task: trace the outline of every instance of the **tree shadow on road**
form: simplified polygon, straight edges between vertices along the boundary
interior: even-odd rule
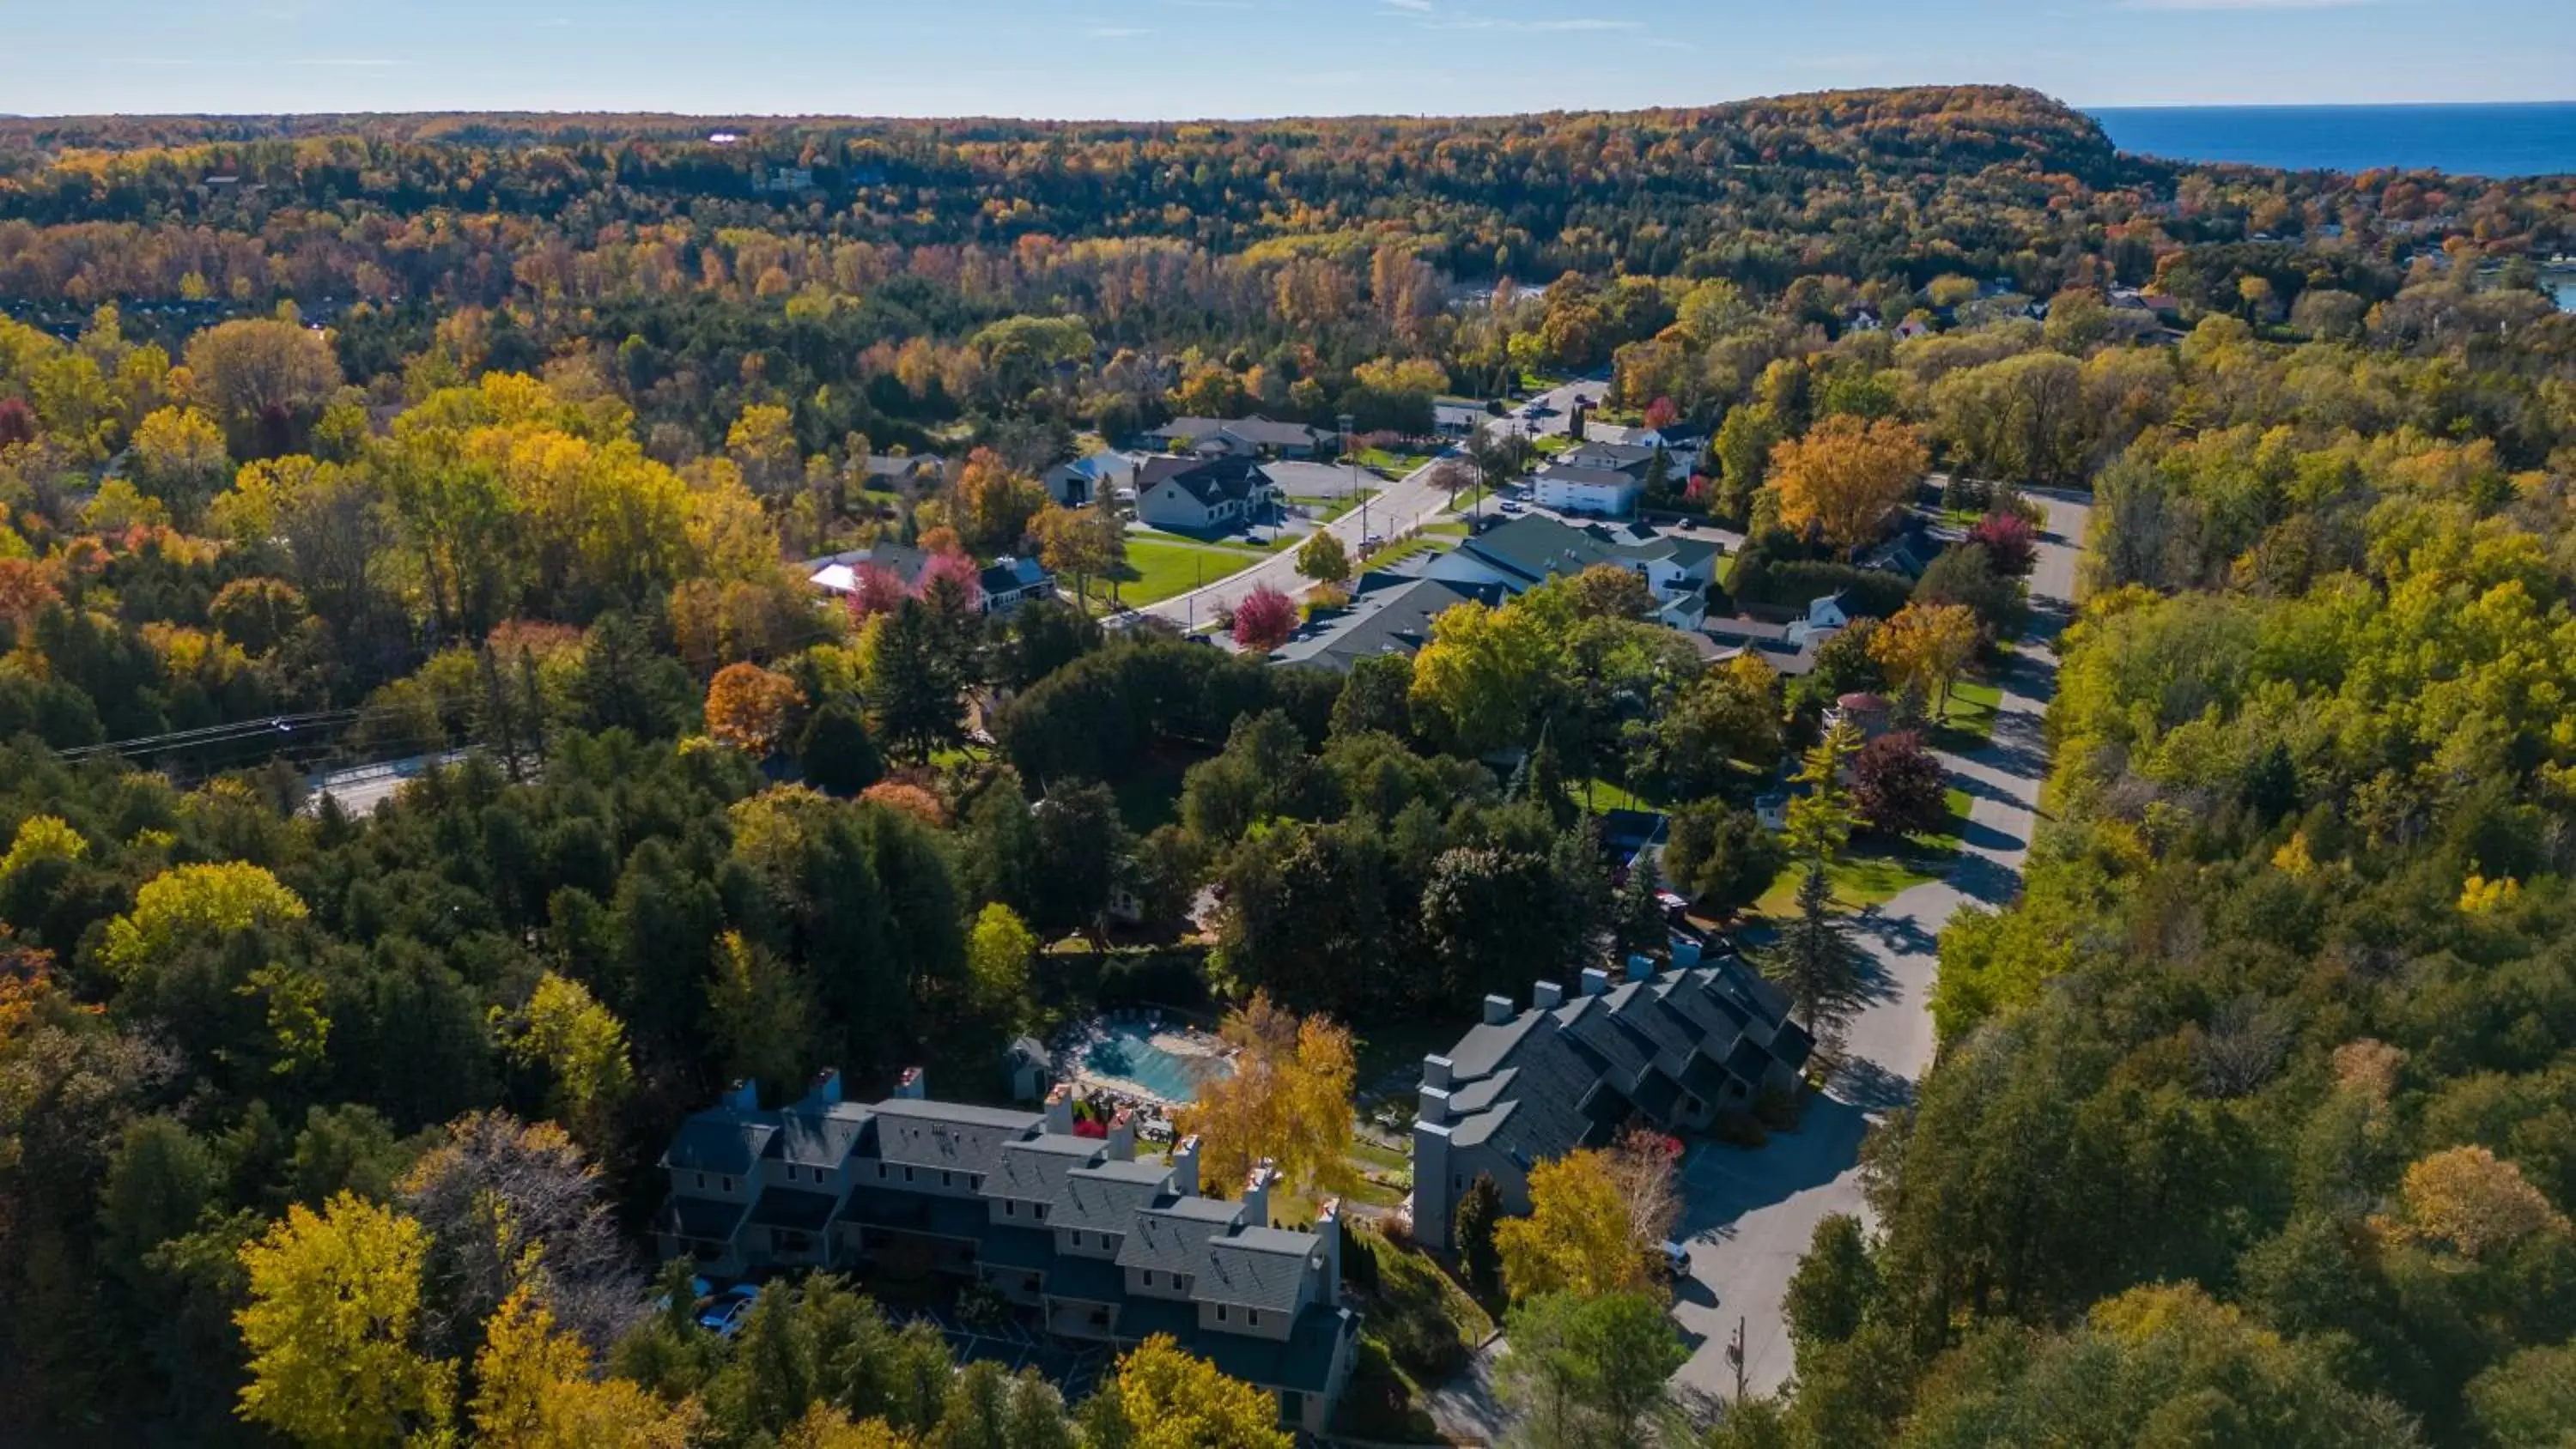
[[[1827,1088],[1827,1099],[1840,1102],[1873,1116],[1914,1104],[1917,1091],[1916,1083],[1897,1075],[1875,1061],[1853,1060],[1845,1063],[1837,1069]]]
[[[2018,898],[2022,888],[2022,877],[2018,870],[1984,856],[1965,855],[1948,879],[1948,884],[1961,895],[1984,906],[1999,909]]]
[[[1926,956],[1933,954],[1936,944],[1935,930],[1907,916],[1891,915],[1874,904],[1852,917],[1852,927],[1872,954],[1861,970],[1865,981],[1874,974],[1883,980],[1886,973],[1880,957],[1905,955]],[[1961,860],[1959,868],[1964,870],[1973,858]]]
[[[1686,1209],[1679,1235],[1685,1240],[1723,1241],[1732,1238],[1739,1219],[1833,1181],[1851,1166],[1868,1125],[1866,1109],[1835,1091],[1808,1097],[1796,1130],[1773,1133],[1765,1145],[1749,1149],[1715,1142],[1692,1154],[1683,1169]]]

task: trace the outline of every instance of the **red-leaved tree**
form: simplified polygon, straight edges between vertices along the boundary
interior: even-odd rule
[[[1294,632],[1298,621],[1297,608],[1287,595],[1273,587],[1263,584],[1240,602],[1234,612],[1233,637],[1237,645],[1248,652],[1265,655],[1285,643]]]
[[[915,593],[929,600],[943,582],[954,583],[957,593],[956,607],[962,612],[971,613],[979,606],[981,589],[980,580],[981,568],[971,556],[961,552],[944,552],[933,555],[925,564],[916,580]]]
[[[1894,834],[1934,834],[1947,826],[1949,815],[1946,779],[1941,765],[1915,732],[1901,730],[1869,742],[1852,757],[1853,800],[1861,816],[1875,829]]]
[[[859,563],[853,571],[854,586],[846,601],[853,623],[863,624],[872,617],[891,612],[901,604],[907,593],[904,581],[894,571],[871,560]]]
[[[2036,565],[2036,531],[2028,519],[2016,513],[1995,512],[1984,515],[1966,540],[1984,547],[1996,573],[2004,578],[2027,577]]]

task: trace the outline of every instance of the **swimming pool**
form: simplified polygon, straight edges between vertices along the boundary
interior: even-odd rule
[[[1194,1102],[1200,1083],[1209,1075],[1230,1070],[1222,1058],[1168,1049],[1156,1041],[1158,1029],[1139,1022],[1098,1022],[1073,1046],[1071,1067],[1080,1074],[1114,1084],[1124,1082],[1172,1104]]]

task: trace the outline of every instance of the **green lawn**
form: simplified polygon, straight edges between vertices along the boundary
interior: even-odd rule
[[[1935,742],[1954,749],[1973,746],[1990,739],[1994,716],[2000,706],[2001,690],[1997,685],[1975,682],[1962,682],[1952,686],[1945,714],[1934,723]]]
[[[1359,572],[1371,571],[1416,555],[1437,551],[1446,547],[1451,540],[1425,531],[1388,546],[1366,556],[1359,565]]]
[[[1663,807],[1636,794],[1624,787],[1606,780],[1593,779],[1571,782],[1571,793],[1589,809],[1596,813],[1614,810],[1630,810],[1644,812],[1659,812]]]
[[[1740,559],[1740,553],[1728,553],[1722,555],[1717,562],[1714,573],[1714,580],[1721,589],[1730,587]]]
[[[1827,869],[1836,905],[1855,912],[1882,903],[1909,888],[1942,877],[1956,859],[1971,802],[1967,792],[1953,788],[1945,794],[1950,816],[1949,827],[1940,834],[1893,841],[1874,835],[1856,836],[1851,848]],[[1752,909],[1761,914],[1782,919],[1796,912],[1796,892],[1805,870],[1794,864],[1784,869]]]
[[[1540,436],[1531,440],[1534,451],[1544,456],[1550,456],[1565,451],[1574,446],[1575,441],[1570,434],[1558,433]]]
[[[1434,455],[1425,453],[1398,454],[1379,448],[1369,448],[1359,454],[1359,461],[1365,466],[1391,478],[1400,478],[1410,474],[1431,462]]]
[[[1131,545],[1140,539],[1148,542],[1169,544],[1173,546],[1227,551],[1263,555],[1275,551],[1276,545],[1257,545],[1229,538],[1201,539],[1186,535],[1151,529],[1130,529],[1127,535]]]
[[[1253,550],[1221,550],[1130,535],[1126,542],[1126,571],[1119,582],[1118,597],[1127,606],[1141,606],[1167,599],[1240,570],[1253,560]],[[1091,586],[1098,599],[1105,602],[1106,589],[1096,580]]]
[[[1361,1362],[1346,1393],[1337,1430],[1376,1441],[1439,1443],[1421,1399],[1463,1368],[1473,1347],[1493,1331],[1492,1318],[1427,1254],[1395,1247],[1372,1230],[1352,1233],[1351,1250],[1367,1253],[1375,1264],[1373,1289],[1358,1293],[1363,1323]]]
[[[1425,525],[1421,531],[1425,535],[1444,538],[1462,539],[1468,536],[1469,526],[1465,520],[1457,519],[1449,519]]]

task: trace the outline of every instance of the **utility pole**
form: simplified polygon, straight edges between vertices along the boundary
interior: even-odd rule
[[[1726,1350],[1726,1360],[1734,1370],[1735,1384],[1735,1400],[1740,1403],[1745,1399],[1747,1391],[1745,1352],[1746,1319],[1741,1315],[1731,1343]]]
[[[1350,469],[1352,492],[1359,502],[1362,515],[1362,529],[1363,551],[1368,533],[1368,499],[1360,494],[1357,453],[1354,444],[1353,432],[1355,421],[1353,414],[1341,413],[1337,418],[1345,460]]]

